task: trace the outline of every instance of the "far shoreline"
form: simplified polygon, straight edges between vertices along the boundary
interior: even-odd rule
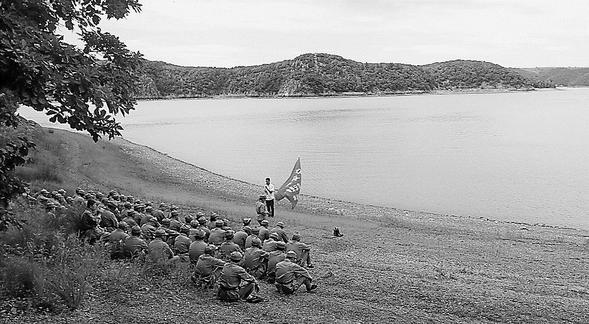
[[[459,89],[448,90],[416,91],[403,91],[391,93],[373,93],[353,92],[335,93],[313,94],[281,95],[242,95],[244,94],[228,95],[200,96],[186,96],[143,98],[136,98],[137,101],[178,100],[183,100],[187,99],[196,100],[200,99],[204,100],[241,99],[312,99],[335,98],[340,98],[391,97],[411,96],[434,95],[450,95],[473,94],[486,94],[530,92],[548,90],[563,90],[563,87],[556,87],[552,88],[495,88],[483,89],[479,88]]]

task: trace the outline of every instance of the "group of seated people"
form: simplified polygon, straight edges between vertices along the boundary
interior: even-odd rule
[[[139,260],[172,267],[180,262],[189,262],[194,269],[191,279],[198,286],[204,288],[218,287],[217,297],[225,301],[245,300],[249,302],[258,302],[264,300],[257,295],[259,289],[258,280],[264,280],[275,285],[279,293],[292,294],[303,285],[309,293],[317,287],[307,269],[313,268],[309,246],[301,241],[301,234],[293,234],[289,240],[284,223],[280,221],[270,228],[268,219],[258,217],[258,226],[253,226],[251,218],[243,218],[241,228],[235,232],[229,225],[230,221],[212,212],[207,220],[203,211],[193,215],[182,215],[178,207],[161,203],[156,209],[152,202],[146,202],[112,191],[107,194],[92,191],[86,192],[78,187],[75,197],[68,197],[64,189],[51,192],[43,189],[30,198],[44,205],[48,213],[55,215],[56,211],[72,208],[82,211],[78,226],[79,236],[90,244],[102,243],[109,249],[111,258]]]

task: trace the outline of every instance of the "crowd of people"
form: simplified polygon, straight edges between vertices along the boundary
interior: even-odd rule
[[[191,278],[196,286],[205,289],[217,289],[217,296],[220,300],[258,302],[264,300],[258,295],[260,279],[273,284],[280,293],[292,294],[304,285],[308,293],[317,287],[307,269],[313,267],[309,246],[301,241],[301,235],[296,233],[288,237],[283,221],[277,221],[271,228],[269,218],[273,218],[274,211],[268,212],[265,202],[267,195],[261,195],[256,206],[257,224],[252,224],[252,217],[242,218],[239,230],[231,228],[230,221],[213,212],[207,216],[202,212],[191,214],[182,213],[178,206],[161,203],[157,206],[149,201],[144,202],[130,195],[126,196],[113,190],[106,194],[96,191],[87,191],[77,188],[74,196],[68,196],[64,189],[50,192],[44,189],[30,196],[31,200],[43,205],[50,217],[55,217],[56,210],[77,210],[81,213],[77,223],[78,236],[89,244],[103,244],[108,250],[112,259],[127,259],[173,267],[182,262],[188,262],[194,270]]]

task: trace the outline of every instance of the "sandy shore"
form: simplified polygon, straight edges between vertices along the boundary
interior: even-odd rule
[[[252,308],[245,306],[226,308],[214,301],[206,301],[215,311],[211,320],[230,322],[236,313],[261,322],[286,322],[300,320],[315,322],[450,322],[454,323],[489,322],[589,322],[589,231],[583,230],[504,222],[478,218],[443,215],[364,205],[301,194],[299,205],[292,211],[287,200],[278,203],[275,221],[285,221],[287,233],[301,233],[304,241],[312,246],[316,267],[311,273],[316,277],[322,277],[320,288],[315,294],[301,294],[287,300],[273,292],[270,285],[262,285],[262,292],[270,301]],[[44,134],[59,142],[67,157],[61,160],[65,176],[64,184],[107,190],[114,189],[150,200],[173,202],[180,205],[183,212],[214,211],[232,220],[237,228],[240,218],[255,216],[255,201],[262,188],[256,185],[229,178],[167,156],[152,149],[121,139],[93,144],[87,136],[59,130]],[[137,305],[126,309],[124,319],[140,315],[154,305]],[[174,313],[178,309],[173,305],[158,305],[158,310]],[[331,231],[337,225],[346,236],[332,239]],[[85,315],[100,311],[90,307],[83,310]],[[111,315],[94,314],[112,320],[122,320]]]

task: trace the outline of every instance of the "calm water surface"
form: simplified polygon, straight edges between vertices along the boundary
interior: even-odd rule
[[[589,171],[589,89],[567,89],[523,93],[406,96],[402,97],[327,98],[311,99],[233,99],[141,101],[135,112],[123,120],[124,137],[221,174],[259,184],[268,175],[278,187],[289,174],[297,156],[301,157],[303,180],[302,193],[364,203],[442,213],[487,217],[497,219],[589,228]]]

